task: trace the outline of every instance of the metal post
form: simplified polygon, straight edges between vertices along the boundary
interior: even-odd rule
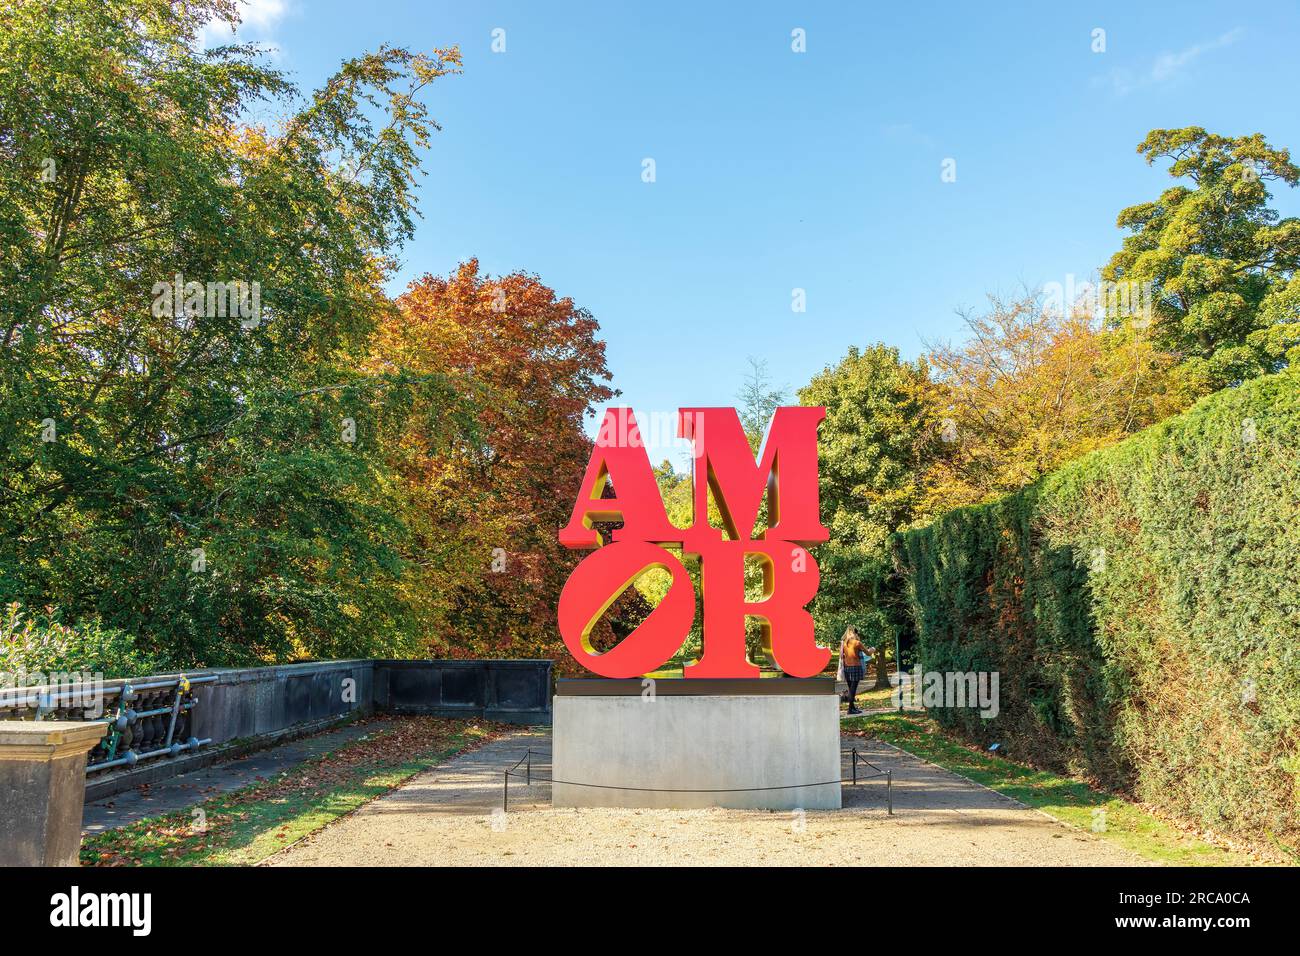
[[[895,631],[895,667],[896,675],[901,675],[903,669],[901,659],[901,643],[900,636],[896,628]]]
[[[897,629],[895,629],[895,668],[898,691],[898,699],[899,703],[898,710],[900,713],[904,709],[902,691],[902,683],[903,671],[901,659],[901,645],[900,636]]]
[[[852,753],[852,785],[856,787],[857,783],[857,763],[858,753],[855,747]]]
[[[181,706],[181,700],[182,694],[180,681],[178,681],[171,711],[167,734],[165,742],[165,747],[170,747],[173,741],[174,732]]]
[[[503,790],[502,807],[503,813],[508,812],[508,787],[509,771],[505,771],[503,774]]]
[[[527,752],[526,782],[527,786],[531,786],[531,756],[532,752],[530,747]]]
[[[887,771],[887,806],[889,815],[893,815],[892,800],[892,770]]]

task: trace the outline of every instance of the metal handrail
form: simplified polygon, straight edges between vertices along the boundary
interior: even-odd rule
[[[38,705],[38,711],[55,709],[54,704],[60,701],[80,701],[89,696],[101,695],[105,697],[121,696],[125,692],[130,694],[175,686],[182,681],[187,681],[191,685],[216,681],[219,676],[214,674],[190,677],[181,674],[174,678],[133,683],[129,679],[116,686],[106,686],[102,683],[80,682],[63,685],[47,684],[16,688],[0,689],[0,704],[6,707],[15,707],[34,703]]]
[[[182,674],[175,678],[161,681],[151,681],[136,685],[125,683],[118,689],[118,706],[116,715],[103,719],[107,726],[107,759],[86,766],[87,773],[119,766],[134,766],[138,761],[165,755],[176,756],[185,751],[192,750],[212,742],[212,738],[200,739],[192,735],[183,743],[174,739],[180,713],[191,711],[198,701],[182,699],[195,683],[205,683],[216,680],[216,674],[191,679]],[[142,719],[170,715],[165,740],[161,746],[140,753],[131,747],[121,757],[117,757],[117,747],[123,731],[138,724]],[[171,705],[135,712],[127,704],[138,693],[160,690],[169,687],[175,688]]]

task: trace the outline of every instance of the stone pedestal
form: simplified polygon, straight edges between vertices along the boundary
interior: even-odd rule
[[[552,804],[557,807],[605,806],[609,807],[670,808],[837,809],[841,806],[839,708],[833,680],[776,678],[745,680],[559,680],[554,705],[552,765]]]
[[[85,786],[85,769],[87,754],[105,734],[104,722],[30,721],[0,721],[0,866],[74,866],[78,864]]]

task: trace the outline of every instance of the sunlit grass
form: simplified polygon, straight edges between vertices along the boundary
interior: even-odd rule
[[[1137,805],[1115,795],[1096,790],[1085,783],[971,749],[946,737],[939,726],[925,714],[914,712],[893,712],[854,718],[841,724],[845,732],[859,732],[886,742],[1037,809],[1058,820],[1093,832],[1098,836],[1157,863],[1180,866],[1259,865],[1260,861],[1246,854],[1217,847],[1175,827]]]
[[[433,718],[406,718],[389,727],[379,726],[375,734],[298,765],[272,778],[207,800],[191,808],[137,822],[84,840],[81,852],[82,865],[195,866],[253,865],[456,754],[490,738],[497,732],[491,725],[479,722]]]

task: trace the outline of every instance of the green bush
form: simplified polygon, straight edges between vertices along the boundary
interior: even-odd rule
[[[937,719],[982,744],[996,741],[1024,760],[1086,776],[1207,827],[1300,847],[1300,462],[1300,374],[1286,371],[1211,395],[1185,413],[1069,465],[1018,493],[986,505],[956,511],[893,539],[917,632],[917,653],[925,670],[1000,672],[1000,714],[990,721],[967,709],[936,709]]]
[[[0,608],[0,686],[48,683],[49,674],[98,673],[107,678],[144,675],[166,669],[164,663],[138,650],[131,636],[122,631],[105,627],[96,619],[85,620],[73,625],[62,624],[56,610],[28,613],[16,602]]]

